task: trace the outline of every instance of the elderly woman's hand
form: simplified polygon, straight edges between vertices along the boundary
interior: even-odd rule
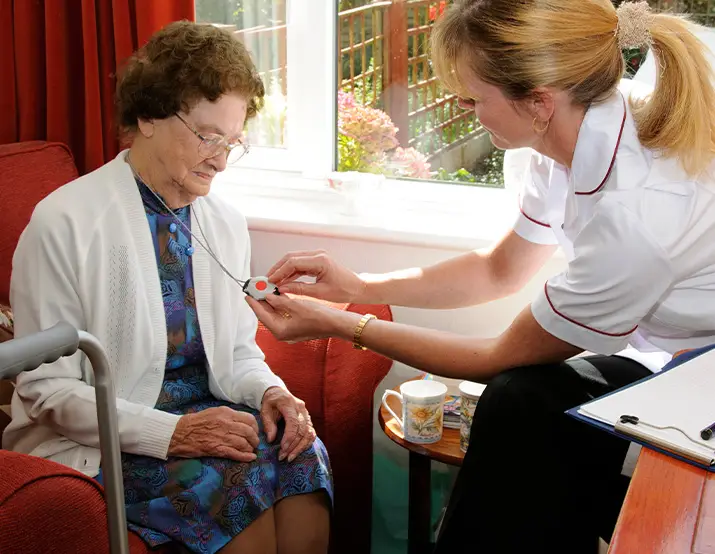
[[[188,458],[209,457],[227,458],[241,462],[250,462],[256,459],[255,449],[259,446],[258,426],[255,416],[249,413],[237,411],[225,406],[212,408],[198,412],[183,415],[178,422],[170,443],[168,454],[172,456]]]
[[[277,422],[282,417],[285,422],[285,428],[280,448],[279,459],[291,462],[302,452],[311,446],[315,440],[316,436],[312,421],[303,401],[299,399],[286,390],[280,387],[270,387],[264,394],[261,407],[261,415],[269,444],[275,440],[277,432]]]

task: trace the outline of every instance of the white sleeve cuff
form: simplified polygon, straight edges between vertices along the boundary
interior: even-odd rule
[[[532,218],[524,213],[520,212],[514,225],[514,231],[520,236],[526,240],[533,243],[547,245],[554,245],[558,244],[556,237],[549,225]]]
[[[268,388],[275,387],[287,388],[283,380],[270,370],[266,364],[264,367],[254,369],[249,371],[242,375],[237,387],[239,394],[238,402],[245,404],[254,409],[260,410],[263,397]]]
[[[546,285],[531,305],[532,314],[541,327],[554,336],[568,343],[593,353],[607,355],[612,355],[624,349],[627,345],[635,328],[622,332],[616,332],[609,330],[601,330],[590,327],[585,323],[579,322],[560,312],[552,303],[548,296]]]
[[[168,455],[169,446],[177,424],[181,416],[154,409],[146,409],[146,417],[136,451],[131,453],[162,459],[167,459]]]

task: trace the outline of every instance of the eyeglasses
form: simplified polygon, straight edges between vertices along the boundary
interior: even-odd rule
[[[201,140],[198,147],[198,153],[205,159],[212,158],[220,154],[227,153],[227,164],[232,165],[238,162],[249,150],[249,146],[238,139],[233,143],[229,143],[224,136],[213,133],[202,135],[188,123],[176,112],[176,117],[195,135]]]

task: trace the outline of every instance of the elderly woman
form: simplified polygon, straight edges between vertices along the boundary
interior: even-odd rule
[[[246,299],[275,334],[288,340],[335,335],[434,374],[489,383],[476,408],[469,445],[436,546],[439,554],[463,550],[493,554],[595,554],[599,535],[609,539],[628,483],[621,473],[629,443],[567,417],[563,411],[647,376],[678,351],[715,343],[715,173],[715,98],[706,51],[688,23],[676,16],[651,13],[647,2],[623,2],[617,11],[610,0],[460,0],[451,5],[432,35],[435,66],[439,75],[460,94],[463,107],[473,110],[499,149],[525,149],[520,213],[514,227],[492,248],[465,254],[432,267],[379,275],[356,275],[321,252],[288,254],[267,275],[284,291],[333,299],[447,309],[487,302],[520,290],[560,245],[568,262],[567,270],[550,278],[533,300],[500,335],[490,338],[462,336],[366,318],[280,295],[263,302]],[[650,45],[659,69],[652,87],[621,80],[624,73],[623,49]],[[294,281],[304,274],[317,278],[313,285]],[[586,350],[596,355],[573,358]]]
[[[27,335],[64,320],[97,336],[107,349],[115,382],[129,526],[151,546],[174,542],[194,552],[318,553],[327,551],[332,485],[328,459],[304,405],[267,366],[255,340],[257,323],[236,280],[249,278],[250,244],[245,218],[209,194],[213,177],[248,151],[242,137],[245,121],[259,110],[265,90],[244,46],[228,32],[209,26],[180,21],[163,29],[130,59],[119,80],[116,97],[120,128],[131,135],[132,147],[101,168],[60,188],[38,205],[15,253],[11,290],[17,336]],[[12,420],[3,437],[4,447],[58,461],[102,480],[94,393],[80,354],[19,376],[12,404]]]

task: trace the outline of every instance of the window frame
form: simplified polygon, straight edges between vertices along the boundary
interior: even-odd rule
[[[287,116],[286,144],[282,147],[251,146],[250,154],[242,159],[238,166],[226,169],[228,174],[245,169],[260,169],[298,173],[307,178],[324,178],[335,166],[335,147],[337,122],[336,71],[335,54],[337,15],[337,2],[333,0],[310,0],[314,9],[306,10],[304,0],[286,0]]]

